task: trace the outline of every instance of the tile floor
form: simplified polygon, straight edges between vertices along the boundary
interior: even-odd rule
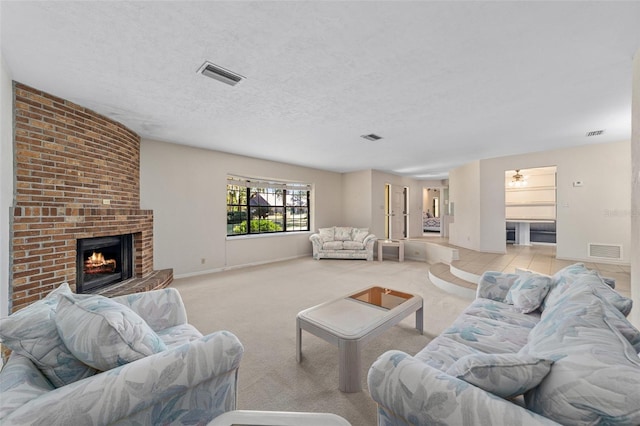
[[[483,253],[455,246],[449,244],[447,239],[429,236],[424,238],[431,242],[456,247],[459,251],[459,260],[451,263],[455,266],[465,271],[477,274],[490,270],[508,272],[514,272],[516,268],[528,269],[546,274],[552,274],[570,264],[577,263],[577,261],[556,259],[556,245],[542,245],[522,246],[507,244],[507,254]],[[602,276],[616,279],[616,290],[626,297],[630,297],[630,266],[590,262],[583,262],[587,268],[598,270]]]

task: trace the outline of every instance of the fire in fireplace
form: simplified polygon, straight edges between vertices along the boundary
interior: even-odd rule
[[[77,240],[76,285],[78,293],[89,293],[103,287],[128,279],[132,277],[133,263],[132,234],[125,235],[79,239]]]

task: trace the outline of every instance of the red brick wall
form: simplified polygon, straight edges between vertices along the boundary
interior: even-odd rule
[[[12,273],[11,310],[15,311],[43,297],[65,280],[73,287],[75,283],[76,239],[130,233],[134,233],[135,276],[143,277],[153,271],[153,211],[140,209],[139,178],[140,137],[122,125],[76,104],[18,83],[14,83],[15,141],[15,196],[12,229]]]

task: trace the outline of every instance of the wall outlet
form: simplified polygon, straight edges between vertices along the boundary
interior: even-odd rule
[[[110,205],[110,199],[103,199],[102,202],[103,205]]]

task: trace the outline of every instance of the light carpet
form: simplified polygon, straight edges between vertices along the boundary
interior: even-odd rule
[[[400,350],[413,355],[451,324],[470,301],[444,292],[428,281],[428,266],[425,262],[367,261],[300,258],[292,260],[174,280],[173,286],[179,290],[186,305],[189,321],[205,334],[220,330],[228,330],[237,335],[246,350],[239,369],[238,409],[278,411],[327,412],[342,416],[354,426],[376,425],[376,406],[369,394],[366,382],[367,371],[376,358],[387,350]],[[302,362],[297,364],[295,353],[295,318],[299,311],[324,302],[375,285],[421,295],[424,300],[424,336],[415,329],[415,318],[413,314],[366,345],[362,352],[362,392],[344,394],[338,390],[338,348],[306,332],[302,332]]]

